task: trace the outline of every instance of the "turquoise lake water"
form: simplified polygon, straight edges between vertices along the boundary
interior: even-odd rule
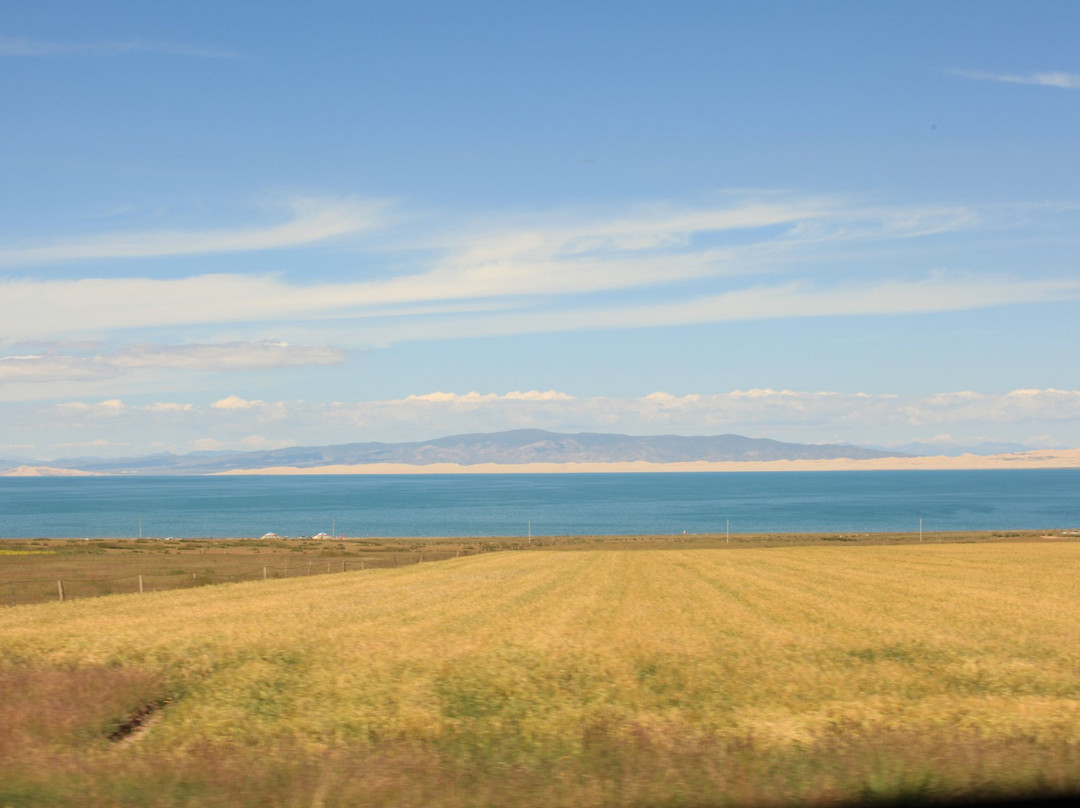
[[[733,532],[868,532],[917,530],[920,517],[926,530],[1080,528],[1080,469],[1056,470],[601,474],[379,476],[0,478],[0,537],[103,537],[138,536],[140,516],[145,537],[257,537],[268,531],[293,536],[335,531],[345,536],[488,536],[525,535],[530,521],[533,535],[691,533],[722,532],[728,519]]]

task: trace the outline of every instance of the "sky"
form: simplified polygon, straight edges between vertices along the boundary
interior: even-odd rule
[[[809,443],[966,445],[998,440],[1045,448],[1080,446],[1080,266],[1080,4],[1073,2],[385,2],[0,2],[0,457],[42,459],[400,440],[517,428],[657,434],[738,434]]]

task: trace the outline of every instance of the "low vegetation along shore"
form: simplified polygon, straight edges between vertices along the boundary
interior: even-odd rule
[[[247,581],[272,580],[363,570],[390,568],[508,550],[557,551],[592,549],[733,549],[757,547],[863,545],[893,545],[915,543],[1029,541],[1080,541],[1080,531],[975,531],[911,533],[874,533],[704,534],[608,536],[573,535],[549,537],[417,538],[200,539],[121,538],[101,539],[0,539],[0,607],[117,594],[141,593]]]
[[[502,553],[443,542],[440,561],[323,574],[50,602],[0,609],[0,805],[354,805],[459,806],[524,804],[564,806],[772,804],[1075,792],[1080,789],[1080,630],[1080,542],[1069,536],[977,534],[955,542],[858,537],[756,546],[740,537],[737,552],[720,537],[576,538],[522,546],[521,540],[493,540]],[[81,556],[85,564],[170,563],[264,559],[357,560],[357,547],[257,547],[237,542],[198,547],[116,541]],[[78,559],[67,543],[3,542],[0,571]],[[419,552],[433,553],[438,542],[402,540]],[[369,557],[404,549],[388,541]]]

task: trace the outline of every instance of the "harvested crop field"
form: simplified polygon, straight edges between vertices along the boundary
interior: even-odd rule
[[[0,724],[13,728],[0,743],[0,804],[148,805],[753,805],[798,802],[1080,791],[1080,545],[1074,543],[950,545],[496,553],[400,568],[23,606],[0,611]]]

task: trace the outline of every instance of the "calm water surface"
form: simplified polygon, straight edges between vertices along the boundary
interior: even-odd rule
[[[533,535],[688,533],[722,532],[728,519],[733,532],[835,532],[917,530],[920,516],[927,530],[1075,528],[1080,525],[1080,469],[979,471],[474,475],[401,476],[0,478],[0,537],[109,537],[138,535],[140,516],[145,536],[206,537],[259,536],[268,531],[293,536],[335,531],[346,536],[472,536],[525,535],[531,520]]]

